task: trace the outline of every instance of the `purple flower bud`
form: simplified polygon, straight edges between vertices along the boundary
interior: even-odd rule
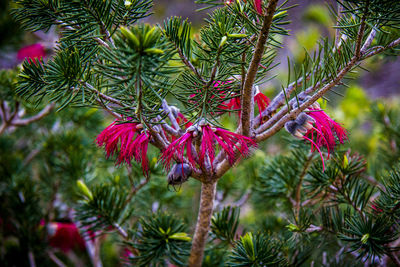
[[[168,175],[168,185],[179,185],[187,181],[192,172],[192,170],[189,164],[183,163],[176,163],[171,169]]]

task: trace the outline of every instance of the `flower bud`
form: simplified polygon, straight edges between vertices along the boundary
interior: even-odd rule
[[[303,112],[304,113],[300,113],[298,117],[296,118],[295,122],[299,125],[304,127],[308,130],[312,128],[313,126],[311,125],[315,123],[315,120],[310,116]]]
[[[288,121],[287,123],[286,121],[284,128],[285,126],[285,128],[290,134],[294,135],[295,131],[296,131],[297,125],[295,121]]]
[[[171,169],[168,175],[168,185],[179,185],[187,181],[192,172],[192,170],[190,166],[188,164],[184,163],[176,163]]]

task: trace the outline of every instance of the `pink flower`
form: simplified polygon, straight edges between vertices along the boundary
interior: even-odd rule
[[[262,0],[254,0],[254,5],[257,12],[261,15],[263,15],[262,4]]]
[[[193,138],[193,131],[187,131],[186,133],[179,138],[173,141],[162,153],[160,159],[162,162],[164,166],[164,168],[169,169],[170,164],[174,157],[175,153],[176,153],[178,159],[183,163],[184,153],[185,155],[185,148],[188,161],[192,168],[195,168],[197,165],[197,163],[194,156],[192,144]]]
[[[371,207],[375,213],[381,213],[384,211],[375,205],[375,204],[373,201],[374,204],[371,204]]]
[[[59,249],[66,253],[72,249],[76,248],[85,249],[85,243],[83,239],[79,233],[78,229],[74,223],[52,222],[48,224],[49,239],[49,243],[51,246]]]
[[[233,96],[223,108],[224,109],[229,110],[229,112],[233,111],[237,111],[238,113],[239,118],[241,114],[241,101],[240,96]]]
[[[26,58],[28,58],[29,62],[34,62],[30,60],[37,58],[39,59],[45,57],[46,53],[43,45],[39,43],[38,43],[30,45],[26,46],[25,46],[20,49],[19,50],[17,54],[17,59],[19,60],[23,60]]]
[[[256,147],[256,143],[251,138],[234,133],[224,129],[211,127],[210,125],[202,126],[202,139],[199,158],[200,158],[200,162],[203,162],[209,158],[211,163],[215,160],[215,145],[218,144],[219,148],[225,151],[229,162],[232,166],[236,160],[235,153],[234,149],[236,148],[241,154],[244,157],[248,155],[250,146]]]
[[[260,116],[260,120],[262,117],[262,112],[267,108],[270,103],[270,99],[261,92],[258,91],[255,95],[254,98],[254,100],[258,107]]]
[[[329,159],[330,153],[335,149],[338,140],[340,144],[343,144],[345,140],[348,140],[346,130],[338,123],[328,116],[325,112],[320,109],[318,104],[315,104],[313,108],[310,108],[310,112],[307,112],[307,115],[311,117],[315,122],[313,127],[308,130],[303,138],[311,142],[312,144],[311,150],[314,151],[314,147],[319,151],[322,160],[323,168],[325,170],[324,162],[320,148],[324,146],[327,148]]]
[[[347,136],[347,132],[340,124],[336,122],[331,118],[323,111],[319,108],[310,108],[310,112],[307,112],[307,115],[314,119],[316,125],[306,133],[307,136],[313,138],[319,147],[324,146],[328,149],[328,155],[329,151],[333,151],[336,145],[338,140],[340,144],[343,144],[345,140],[348,140]]]
[[[148,176],[149,165],[147,157],[147,152],[150,135],[142,130],[143,126],[140,124],[133,122],[124,123],[120,121],[114,121],[97,136],[96,142],[99,147],[104,146],[106,151],[106,157],[108,158],[118,153],[116,164],[120,164],[124,162],[130,165],[133,158],[137,162],[142,164],[143,173]]]
[[[188,120],[183,114],[179,112],[177,115],[177,116],[176,120],[178,124],[184,124],[185,129],[186,129],[194,124]]]
[[[256,88],[256,93],[254,96],[254,100],[258,107],[260,118],[262,113],[268,106],[270,102],[270,99],[257,89]],[[238,115],[240,118],[241,114],[241,99],[239,95],[237,95],[228,100],[228,102],[224,105],[223,109],[231,111],[238,111]]]
[[[327,147],[328,157],[329,159],[330,154],[335,148],[338,142],[342,145],[346,139],[348,141],[346,130],[338,123],[328,116],[325,112],[321,110],[318,104],[314,104],[306,113],[301,113],[294,121],[290,121],[285,124],[286,130],[294,136],[301,139],[304,139],[310,142],[312,151],[317,150],[319,153],[322,161],[323,171],[325,168],[324,160],[320,147]]]
[[[215,128],[206,124],[207,125],[202,125],[197,128],[193,126],[187,129],[187,132],[181,137],[170,144],[163,152],[161,156],[161,159],[165,168],[169,168],[170,164],[176,153],[177,158],[184,162],[183,158],[186,150],[186,155],[188,162],[192,168],[196,168],[204,166],[204,162],[209,161],[211,165],[215,158],[216,150],[223,150],[227,155],[230,164],[234,164],[236,160],[235,152],[235,148],[240,152],[243,157],[247,156],[251,147],[257,146],[253,139],[219,128]],[[193,142],[196,137],[201,135],[201,143],[198,157],[193,145]]]

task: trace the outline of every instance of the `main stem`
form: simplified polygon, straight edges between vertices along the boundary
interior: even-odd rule
[[[204,250],[207,238],[209,232],[211,219],[213,211],[213,206],[215,197],[217,181],[213,181],[208,183],[202,182],[200,202],[200,206],[197,220],[196,227],[193,239],[191,251],[189,259],[189,267],[201,267],[204,254]]]
[[[264,53],[265,45],[266,44],[271,26],[272,26],[273,16],[277,6],[278,0],[270,0],[268,4],[266,15],[265,15],[262,28],[260,32],[250,65],[246,75],[242,92],[241,111],[242,112],[241,117],[242,134],[246,136],[250,136],[251,120],[251,110],[253,97],[253,86],[256,76],[262,57]]]

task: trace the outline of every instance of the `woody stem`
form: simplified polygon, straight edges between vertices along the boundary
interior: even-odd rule
[[[250,125],[251,115],[251,106],[252,98],[253,86],[256,76],[260,62],[264,53],[265,45],[267,42],[268,37],[271,26],[272,26],[273,16],[277,6],[278,0],[271,0],[268,4],[267,11],[264,20],[262,28],[260,32],[249,68],[247,72],[243,87],[243,93],[241,103],[241,107],[242,113],[241,118],[242,134],[246,136],[250,136],[251,124]]]
[[[189,267],[201,267],[204,254],[204,250],[207,238],[209,232],[211,219],[212,215],[217,183],[215,180],[210,182],[203,182],[201,189],[200,206],[194,236],[193,238],[191,251],[189,259]]]

